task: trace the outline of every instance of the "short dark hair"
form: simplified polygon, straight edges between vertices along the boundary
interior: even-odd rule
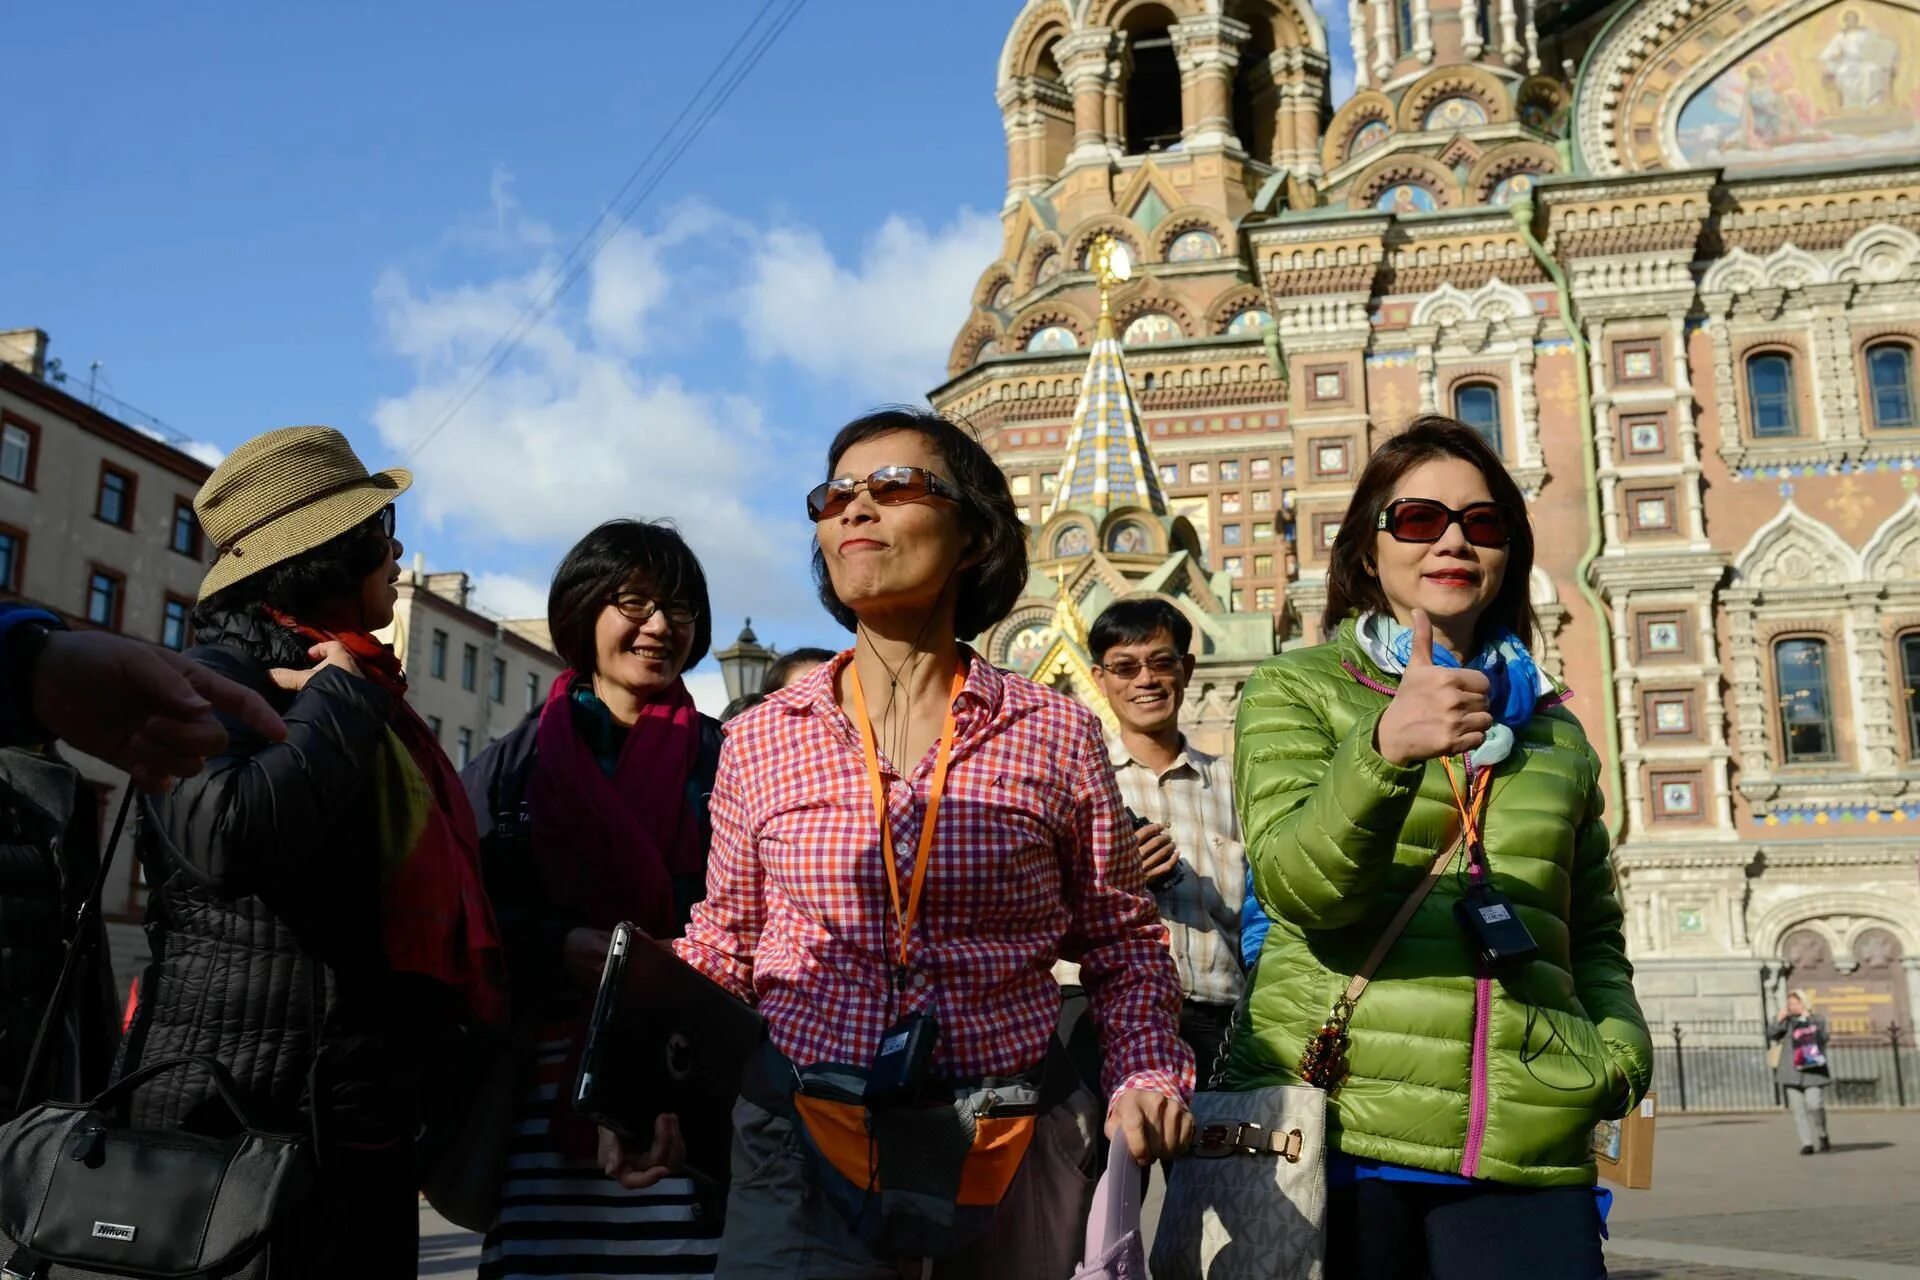
[[[209,630],[218,616],[256,607],[270,609],[298,620],[312,619],[344,600],[357,597],[366,578],[381,567],[393,550],[377,515],[311,549],[242,578],[196,605],[192,621],[197,630]]]
[[[1103,665],[1108,651],[1117,646],[1142,643],[1161,630],[1168,631],[1180,655],[1189,653],[1193,632],[1191,621],[1175,606],[1161,597],[1123,598],[1111,604],[1099,615],[1089,630],[1089,649],[1095,665]]]
[[[554,647],[575,673],[593,673],[596,665],[595,631],[600,614],[615,595],[630,587],[658,601],[682,604],[695,613],[693,642],[683,671],[697,665],[710,649],[712,637],[711,609],[706,578],[697,557],[671,522],[617,519],[602,523],[573,546],[556,569],[548,600],[548,624]]]
[[[981,559],[959,573],[956,633],[962,639],[971,639],[1004,619],[1025,591],[1028,573],[1026,526],[1019,518],[1006,477],[985,448],[969,433],[941,414],[908,406],[878,409],[841,428],[827,451],[827,475],[831,479],[845,453],[865,441],[896,432],[915,432],[928,441],[948,468],[962,497],[958,505],[963,519],[977,540]],[[820,600],[836,621],[852,632],[857,627],[857,617],[834,592],[823,554],[816,542],[811,562]]]
[[[782,689],[797,668],[826,664],[838,655],[826,648],[802,647],[782,655],[770,666],[763,679],[760,692],[764,694]]]
[[[1537,629],[1529,595],[1535,545],[1524,496],[1497,454],[1476,430],[1457,420],[1437,415],[1422,415],[1375,451],[1366,465],[1342,521],[1331,552],[1323,630],[1329,639],[1344,619],[1364,611],[1390,612],[1390,606],[1377,577],[1368,572],[1380,517],[1401,478],[1414,467],[1436,459],[1459,458],[1480,470],[1494,500],[1513,511],[1513,529],[1501,586],[1480,620],[1480,627],[1511,631],[1529,646]]]
[[[757,706],[765,700],[765,694],[758,692],[750,692],[741,695],[731,700],[722,711],[719,720],[724,725]]]

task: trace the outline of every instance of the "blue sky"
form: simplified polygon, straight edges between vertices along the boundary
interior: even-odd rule
[[[759,10],[762,2],[501,4],[32,6],[10,15],[8,193],[1,205],[0,327],[42,327],[78,388],[95,359],[109,391],[220,450],[270,427],[318,421],[344,429],[372,466],[411,464],[420,480],[402,515],[402,538],[436,569],[466,568],[480,579],[482,604],[504,613],[539,612],[550,567],[574,536],[616,513],[675,517],[703,556],[713,581],[717,636],[730,637],[750,613],[762,638],[785,647],[845,639],[811,600],[801,499],[834,428],[870,404],[919,398],[940,379],[974,279],[996,255],[1005,158],[994,88],[995,63],[1018,0],[919,3],[813,0],[629,224],[505,366],[417,457],[413,448]]]

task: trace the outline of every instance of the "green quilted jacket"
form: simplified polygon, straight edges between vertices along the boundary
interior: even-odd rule
[[[1650,1037],[1632,986],[1601,809],[1597,758],[1573,715],[1545,704],[1521,731],[1512,756],[1495,767],[1482,828],[1493,885],[1511,899],[1539,947],[1539,957],[1512,973],[1482,974],[1452,913],[1468,875],[1464,854],[1420,907],[1360,1000],[1350,1026],[1349,1076],[1328,1107],[1332,1150],[1412,1167],[1526,1186],[1590,1185],[1596,1175],[1588,1144],[1595,1122],[1624,1114],[1646,1091],[1652,1066]],[[1256,893],[1272,922],[1230,1051],[1226,1088],[1298,1083],[1301,1052],[1391,919],[1443,849],[1459,840],[1461,819],[1441,761],[1395,767],[1373,748],[1374,729],[1397,682],[1364,658],[1349,620],[1332,642],[1271,658],[1253,673],[1240,704],[1235,755],[1236,795]]]

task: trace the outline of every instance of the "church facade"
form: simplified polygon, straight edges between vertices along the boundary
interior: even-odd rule
[[[1920,495],[1920,6],[1884,0],[1350,0],[1352,91],[1335,100],[1327,30],[1305,0],[1028,0],[1009,31],[997,77],[1009,159],[1001,259],[984,267],[935,403],[981,430],[1035,530],[1035,598],[984,642],[991,657],[1078,689],[1072,634],[1112,595],[1161,590],[1196,618],[1201,671],[1191,711],[1196,738],[1222,741],[1246,674],[1265,652],[1321,638],[1327,551],[1369,450],[1418,412],[1448,412],[1483,431],[1526,491],[1540,551],[1532,585],[1544,663],[1576,691],[1573,705],[1600,751],[1640,990],[1653,1022],[1756,1021],[1787,985],[1812,987],[1840,1030],[1907,1027],[1920,1003]],[[1107,300],[1151,496],[1127,512],[1074,499],[1068,452],[1097,375],[1102,303],[1090,256],[1104,237],[1125,244],[1138,268]]]

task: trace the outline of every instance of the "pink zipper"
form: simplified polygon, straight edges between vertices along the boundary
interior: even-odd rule
[[[1478,1177],[1489,1106],[1487,1071],[1491,1008],[1491,978],[1484,965],[1480,963],[1475,984],[1474,1030],[1472,1044],[1468,1130],[1462,1157],[1461,1175],[1470,1178]],[[1483,877],[1482,866],[1476,861],[1470,863],[1470,877],[1476,885]],[[1469,758],[1467,762],[1468,787],[1471,791],[1475,771]]]

